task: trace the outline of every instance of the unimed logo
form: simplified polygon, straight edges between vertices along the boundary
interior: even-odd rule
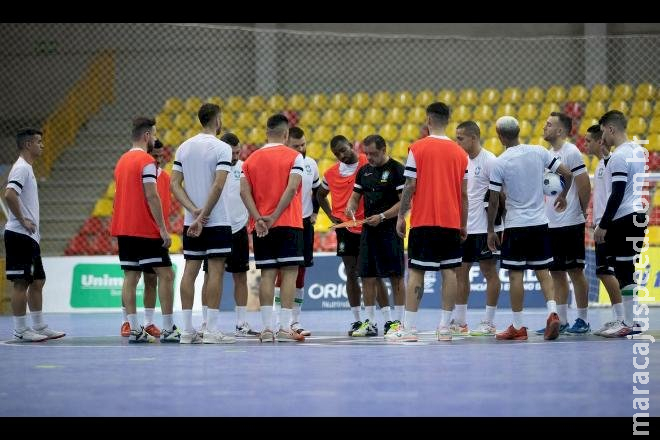
[[[81,276],[80,283],[83,288],[98,288],[102,289],[113,288],[117,288],[121,289],[123,282],[123,277],[116,277],[106,273],[101,276],[96,276],[92,274],[85,274]]]

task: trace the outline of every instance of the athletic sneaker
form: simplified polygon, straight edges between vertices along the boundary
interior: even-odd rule
[[[565,334],[567,333],[569,328],[570,328],[570,324],[567,322],[563,324],[560,324],[558,330],[559,334]],[[539,335],[543,335],[547,332],[545,327],[543,328],[538,330],[537,329],[535,333]]]
[[[170,330],[165,329],[160,332],[160,343],[180,343],[181,333],[177,327],[173,324],[173,328]]]
[[[544,330],[544,340],[553,340],[558,338],[558,336],[561,332],[562,328],[567,329],[568,327],[568,323],[565,324],[565,327],[560,324],[560,319],[557,313],[550,313],[549,317],[547,318],[546,327]]]
[[[452,331],[450,327],[448,326],[441,326],[436,329],[436,336],[438,341],[451,341],[452,339]]]
[[[237,337],[248,337],[259,336],[259,332],[257,332],[251,329],[251,328],[247,322],[243,322],[238,325],[236,325],[234,335]]]
[[[292,329],[285,329],[281,328],[276,334],[276,340],[279,342],[304,342],[306,337]]]
[[[260,342],[275,342],[275,335],[272,330],[268,329],[263,329],[259,336]]]
[[[578,317],[572,327],[569,328],[565,331],[570,334],[585,334],[590,332],[591,331],[590,324],[586,322],[582,319]]]
[[[51,329],[46,325],[43,326],[45,327],[38,329],[34,326],[33,329],[36,333],[43,335],[47,337],[47,339],[57,339],[65,336],[65,333],[60,331],[56,331]]]
[[[193,329],[190,333],[185,331],[181,332],[180,337],[180,344],[202,344],[203,337],[201,333]]]
[[[120,335],[123,337],[128,337],[130,334],[131,329],[130,327],[130,323],[127,321],[126,321],[122,323],[120,331]]]
[[[386,335],[390,332],[392,331],[396,331],[401,327],[401,323],[398,319],[393,321],[387,321],[384,326],[384,335]]]
[[[129,343],[150,343],[156,340],[146,332],[143,326],[138,327],[140,328],[133,330],[132,328],[128,340]]]
[[[25,342],[39,342],[47,340],[48,338],[47,336],[39,333],[29,328],[27,328],[20,332],[15,330],[14,331],[14,339],[18,341]]]
[[[641,327],[638,323],[631,327],[623,321],[616,321],[616,324],[601,333],[600,336],[611,338],[623,337],[627,336],[641,333]]]
[[[202,323],[198,332],[199,333],[203,336],[207,329],[207,322],[202,322]]]
[[[311,331],[305,329],[301,326],[299,322],[295,322],[291,324],[291,329],[296,332],[304,336],[311,336]]]
[[[526,327],[522,327],[519,329],[515,329],[514,325],[510,325],[505,331],[496,334],[496,340],[527,340],[528,338],[527,331]]]
[[[145,331],[150,335],[158,339],[161,335],[161,331],[155,324],[151,323],[145,327]]]
[[[352,336],[352,334],[353,332],[361,327],[362,323],[361,321],[356,321],[351,324],[351,327],[348,332],[348,336]]]
[[[231,344],[236,342],[235,338],[224,334],[218,330],[213,331],[205,331],[202,340],[203,344]]]
[[[418,337],[416,328],[406,329],[401,325],[397,325],[395,329],[394,326],[390,326],[390,330],[385,336],[385,340],[391,342],[418,342]]]
[[[491,336],[496,335],[496,329],[495,325],[491,322],[484,320],[482,320],[476,330],[472,330],[470,334],[473,336]]]
[[[603,333],[617,324],[620,321],[615,320],[605,323],[601,328],[593,332],[594,335],[603,336]]]
[[[358,329],[352,332],[352,337],[368,337],[377,336],[378,334],[377,324],[371,323],[367,318]]]
[[[449,326],[453,336],[467,336],[471,333],[470,332],[466,323],[462,325],[460,325],[453,319],[452,319]]]

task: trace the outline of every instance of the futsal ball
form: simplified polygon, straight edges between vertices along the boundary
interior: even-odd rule
[[[554,173],[546,173],[543,178],[543,191],[545,195],[550,196],[557,196],[563,190],[564,186],[563,179],[558,175]]]

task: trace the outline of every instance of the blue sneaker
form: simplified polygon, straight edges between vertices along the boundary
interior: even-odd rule
[[[578,317],[572,327],[567,329],[567,332],[571,334],[583,334],[588,333],[591,331],[590,326],[590,324],[586,322],[582,319]]]
[[[560,324],[559,330],[559,334],[566,334],[569,330],[569,324],[568,322],[564,324]],[[537,330],[534,332],[538,335],[544,335],[545,331],[545,326],[544,328]]]

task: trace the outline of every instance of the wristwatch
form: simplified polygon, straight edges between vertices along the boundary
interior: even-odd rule
[[[379,215],[381,220],[381,222],[385,220],[386,218],[384,213],[380,213]]]

